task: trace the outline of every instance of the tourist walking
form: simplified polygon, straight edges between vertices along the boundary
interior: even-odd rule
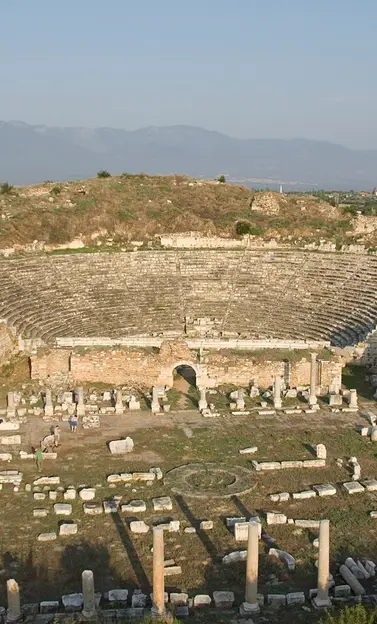
[[[57,447],[59,446],[60,438],[60,429],[59,425],[55,425],[53,432],[54,438],[54,446]]]
[[[35,453],[36,463],[37,466],[38,472],[41,472],[43,467],[43,455],[41,447],[40,446],[36,449]]]
[[[75,414],[71,416],[70,421],[70,431],[74,433],[76,433],[77,432],[78,416]]]

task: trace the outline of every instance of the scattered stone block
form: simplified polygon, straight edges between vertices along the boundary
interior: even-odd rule
[[[52,476],[48,477],[44,476],[34,480],[33,484],[36,485],[59,485],[60,483],[60,477],[58,476]]]
[[[270,495],[270,500],[273,502],[286,502],[289,500],[290,496],[291,495],[287,492],[281,492],[283,493],[279,493]]]
[[[235,523],[234,528],[234,533],[236,541],[247,541],[248,539],[248,527],[249,523],[247,522],[244,522],[240,523]],[[258,522],[259,538],[261,537],[261,524],[259,520],[259,519],[254,521]]]
[[[8,462],[12,460],[12,456],[13,457],[11,453],[0,453],[0,461],[8,461]]]
[[[193,604],[194,607],[199,607],[208,606],[210,605],[212,601],[210,596],[208,595],[203,594],[199,594],[194,597]]]
[[[101,515],[103,512],[103,508],[101,503],[90,502],[83,504],[84,513],[88,515]]]
[[[296,562],[292,555],[284,551],[278,550],[280,549],[270,548],[268,555],[276,557],[285,563],[290,571],[294,571],[295,569]]]
[[[373,479],[371,479],[362,482],[363,487],[364,487],[369,491],[376,491],[377,489],[377,480]]]
[[[57,503],[55,504],[54,505],[54,511],[56,515],[62,515],[67,516],[72,514],[72,505],[67,503]]]
[[[342,585],[334,586],[334,596],[337,598],[342,597],[346,597],[350,596],[351,592],[351,589],[349,585],[345,584],[346,585]]]
[[[182,574],[182,570],[181,566],[177,566],[176,565],[172,566],[168,566],[164,567],[164,576],[171,576],[178,575]]]
[[[286,604],[286,596],[283,594],[268,594],[267,597],[267,601],[269,605],[274,606],[281,606]]]
[[[82,607],[83,603],[83,597],[82,593],[75,593],[62,596],[62,602],[66,612],[73,612],[80,611]]]
[[[49,511],[48,509],[42,508],[38,508],[33,510],[33,517],[42,518],[46,517],[48,515]]]
[[[241,551],[234,551],[228,554],[223,557],[222,562],[224,565],[228,565],[234,563],[240,562],[241,561],[245,561],[247,557],[247,550],[243,550]]]
[[[349,494],[361,493],[365,491],[365,488],[357,481],[353,481],[351,482],[347,482],[343,483],[343,485],[346,490]]]
[[[79,497],[84,501],[90,501],[94,499],[95,497],[96,492],[95,488],[84,488],[79,491]]]
[[[213,521],[211,520],[202,520],[200,524],[200,529],[203,530],[212,530],[213,528]]]
[[[304,460],[302,466],[303,464],[303,468],[315,468],[326,467],[326,460],[324,459],[314,459],[312,460]]]
[[[59,601],[41,601],[39,605],[39,610],[41,614],[45,614],[54,613],[58,612],[59,608]]]
[[[42,533],[38,535],[37,540],[38,541],[44,542],[49,541],[53,541],[57,539],[57,536],[55,532],[51,532],[49,533]]]
[[[313,498],[317,495],[315,491],[311,490],[307,490],[305,491],[294,493],[292,493],[292,498],[297,500]]]
[[[304,528],[310,528],[319,529],[320,524],[320,520],[313,520],[299,519],[294,521],[295,526],[301,527]]]
[[[234,528],[235,524],[238,523],[242,523],[246,522],[246,517],[227,517],[226,520],[226,524],[227,528]]]
[[[148,532],[150,527],[143,521],[133,521],[131,522],[130,523],[130,528],[131,532],[139,534],[143,534]]]
[[[75,500],[77,494],[76,489],[72,488],[68,488],[63,494],[64,501],[65,500]]]
[[[118,504],[116,500],[107,500],[103,502],[103,507],[105,514],[116,513],[118,512]]]
[[[72,523],[62,523],[59,528],[59,535],[62,536],[69,536],[77,534],[78,527],[76,523],[70,522]]]
[[[108,593],[108,598],[109,602],[127,602],[128,596],[129,591],[126,589],[113,589],[115,590],[110,590]]]
[[[49,499],[53,501],[56,501],[57,497],[57,492],[54,490],[50,490],[49,493]]]
[[[244,449],[239,450],[239,453],[242,454],[253,454],[257,452],[258,451],[258,447],[256,446],[252,446],[254,447],[248,447]]]
[[[287,460],[281,462],[281,468],[284,469],[299,469],[303,467],[303,462],[299,460]]]
[[[31,484],[25,484],[25,492],[30,492],[32,491],[32,487]]]
[[[126,504],[121,505],[121,512],[124,513],[141,513],[146,511],[146,503],[142,500],[133,500]]]
[[[189,609],[188,605],[177,605],[175,608],[175,615],[178,617],[188,617],[189,615]]]
[[[44,500],[46,498],[46,494],[44,493],[38,492],[34,492],[33,496],[34,500]]]
[[[365,575],[363,571],[351,557],[349,557],[345,560],[345,564],[355,577],[355,578],[359,580],[363,580],[365,579]]]
[[[230,591],[213,591],[213,598],[216,608],[225,609],[232,609],[234,602],[234,593]]]
[[[148,598],[149,597],[140,590],[134,590],[132,597],[132,607],[135,608],[145,608],[147,603]]]
[[[336,495],[336,488],[330,484],[318,484],[320,485],[315,485],[313,486],[313,490],[315,490],[320,497],[331,496]]]
[[[172,592],[171,594],[170,592],[170,602],[176,606],[180,606],[187,605],[188,601],[188,594],[186,593],[180,592],[182,593],[176,593]]]
[[[132,480],[132,473],[122,473],[119,475],[120,477],[121,482],[126,483],[130,483]]]
[[[19,435],[13,435],[11,436],[0,436],[0,445],[20,445],[21,443],[21,436]]]
[[[196,532],[197,532],[195,527],[187,527],[184,529],[184,533],[189,534],[196,534]]]
[[[136,482],[149,482],[154,481],[156,477],[155,473],[149,472],[134,472],[136,473],[132,473],[132,480]]]
[[[148,471],[154,474],[157,480],[162,480],[163,478],[163,473],[160,467],[153,467]]]
[[[255,469],[257,471],[278,470],[282,469],[281,468],[281,463],[279,462],[259,462],[254,460],[253,462],[252,460],[252,465]]]
[[[286,594],[286,601],[287,605],[294,604],[305,604],[305,596],[304,592],[293,592]]]
[[[126,437],[126,439],[116,440],[109,442],[109,449],[112,454],[123,454],[132,452],[134,448],[134,442],[130,437]]]
[[[162,512],[167,511],[171,511],[173,507],[171,498],[167,496],[163,497],[157,498],[153,498],[152,500],[154,511]]]
[[[376,573],[375,571],[376,567],[376,565],[373,561],[369,560],[366,560],[365,564],[365,568],[371,577],[374,577]]]
[[[287,520],[287,516],[283,514],[279,513],[277,513],[267,512],[266,517],[267,525],[286,524]]]

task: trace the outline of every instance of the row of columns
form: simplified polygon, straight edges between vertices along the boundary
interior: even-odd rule
[[[248,529],[245,594],[245,600],[241,607],[243,614],[259,612],[258,593],[259,547],[259,528],[257,522],[250,522]],[[165,615],[165,588],[164,565],[164,533],[162,527],[154,527],[153,532],[153,599],[152,614],[157,617]],[[321,608],[331,606],[328,589],[329,583],[330,531],[329,520],[321,520],[320,525],[317,594],[313,601],[316,607]],[[96,610],[93,572],[85,569],[82,573],[83,613],[84,617],[90,618],[94,617]],[[14,579],[9,579],[7,583],[8,610],[7,617],[7,622],[18,622],[22,617],[20,602],[19,586]]]
[[[153,530],[153,602],[152,613],[159,617],[165,615],[165,594],[164,571],[164,539],[163,528],[156,526]],[[85,570],[82,572],[83,616],[89,619],[94,617],[96,613],[95,593],[94,582],[94,576],[92,570]],[[7,580],[7,599],[8,603],[7,622],[17,622],[22,619],[22,615],[20,601],[20,595],[18,583],[13,579]]]
[[[246,572],[245,601],[241,606],[241,614],[255,613],[259,612],[258,593],[259,541],[259,530],[257,522],[250,522],[248,530],[248,544],[247,549]],[[319,542],[318,574],[317,585],[317,594],[313,601],[314,605],[318,608],[324,608],[332,606],[329,596],[330,542],[330,521],[326,519],[320,521]]]

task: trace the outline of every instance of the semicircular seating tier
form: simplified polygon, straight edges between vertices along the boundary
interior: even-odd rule
[[[364,338],[377,324],[377,258],[365,255],[291,251],[160,250],[128,253],[106,253],[36,256],[0,260],[0,318],[6,320],[23,338],[39,338],[50,344],[58,337],[86,337],[105,336],[111,338],[158,335],[185,336],[185,319],[215,318],[219,335],[254,339],[330,340],[332,344],[342,346],[355,344]]]

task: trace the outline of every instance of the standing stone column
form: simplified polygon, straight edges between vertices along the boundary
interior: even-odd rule
[[[115,409],[115,413],[119,415],[119,414],[123,414],[124,411],[123,407],[122,396],[122,391],[118,389],[116,391],[116,398]]]
[[[317,595],[313,600],[314,606],[318,608],[325,608],[331,606],[331,601],[329,598],[328,586],[329,582],[329,571],[330,549],[330,524],[329,520],[321,520],[320,524],[319,543],[318,574]]]
[[[312,406],[317,405],[316,387],[317,385],[317,354],[312,352],[311,357],[310,380],[310,385],[309,404]]]
[[[76,407],[77,416],[85,416],[84,394],[84,390],[82,387],[78,387],[80,388],[77,388],[77,409]]]
[[[164,539],[163,528],[159,527],[154,527],[153,530],[153,600],[152,615],[159,618],[165,614],[165,597],[164,574]]]
[[[358,407],[358,403],[357,390],[355,389],[350,389],[349,402],[349,407],[352,408],[356,408]]]
[[[20,603],[20,599],[19,588],[18,583],[13,579],[7,580],[7,599],[8,603],[7,618],[7,622],[16,622],[23,618],[22,617]]]
[[[274,408],[277,409],[281,409],[282,407],[281,391],[282,385],[282,381],[281,377],[279,375],[275,376],[273,392],[273,396]]]
[[[244,390],[242,389],[238,389],[237,393],[236,406],[237,410],[243,410],[245,409]]]
[[[96,611],[95,599],[94,582],[94,578],[92,570],[84,570],[82,573],[82,582],[83,604],[83,608],[82,613],[84,617],[89,618],[94,618]]]
[[[9,418],[15,417],[15,405],[14,392],[8,392],[7,395],[7,417],[11,417]]]
[[[160,412],[160,406],[157,387],[153,386],[152,391],[152,402],[151,407],[152,413],[156,413]]]
[[[52,393],[50,388],[46,388],[45,393],[44,408],[44,412],[46,416],[52,416],[54,412],[54,410],[52,400]]]
[[[206,388],[200,388],[200,389],[199,410],[201,411],[208,408],[208,405],[206,397]]]
[[[257,522],[250,522],[248,529],[248,543],[247,550],[246,573],[245,598],[245,602],[240,606],[240,615],[247,615],[253,613],[258,613],[260,609],[257,597],[258,581],[259,548],[259,528]]]

